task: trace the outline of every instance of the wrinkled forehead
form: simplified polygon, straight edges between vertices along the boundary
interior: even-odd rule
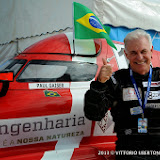
[[[127,40],[127,41],[125,45],[125,50],[130,51],[134,51],[141,50],[145,49],[150,50],[150,44],[147,38],[143,36],[142,36],[138,38],[134,38]]]

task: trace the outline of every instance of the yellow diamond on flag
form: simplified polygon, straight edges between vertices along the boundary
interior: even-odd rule
[[[81,18],[77,20],[76,21],[86,27],[97,33],[98,33],[102,32],[107,33],[105,30],[96,18],[94,14],[93,13],[89,13],[87,14]]]

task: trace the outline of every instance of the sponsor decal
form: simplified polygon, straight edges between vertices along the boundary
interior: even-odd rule
[[[154,81],[156,82],[151,82],[151,87],[160,87],[160,81]],[[143,82],[143,87],[148,87],[148,82]]]
[[[128,88],[123,88],[123,101],[128,101],[137,100],[137,96],[135,92],[135,89],[130,87]],[[138,89],[140,93],[141,96],[142,94],[141,90],[139,87]]]
[[[24,118],[13,119],[3,120],[0,121],[0,148],[4,148],[9,147],[24,145],[38,143],[53,141],[57,141],[60,139],[71,138],[75,138],[81,136],[89,136],[90,132],[90,131],[87,130],[88,126],[88,120],[87,122],[84,116],[85,115],[69,115],[65,114],[67,115],[55,116],[44,116],[40,117]]]
[[[94,131],[93,135],[96,136],[115,136],[116,134],[114,131],[114,125],[113,118],[111,114],[110,110],[108,110],[105,115],[104,118],[103,117],[101,121],[97,121],[95,124]]]
[[[148,103],[150,104],[146,104],[146,108],[159,109],[160,109],[160,103]]]
[[[52,89],[56,88],[60,89],[63,88],[61,89],[65,88],[69,88],[69,83],[29,83],[29,89]]]
[[[44,93],[46,97],[61,97],[59,93],[57,92],[52,91],[48,90],[45,90]]]
[[[148,96],[148,100],[159,100],[160,98],[160,91],[150,91]],[[146,93],[145,92],[145,94],[146,94]]]
[[[103,117],[102,119],[99,123],[98,121],[98,124],[104,134],[105,132],[106,131],[108,126],[107,127],[108,119],[108,111],[105,115],[104,119]]]
[[[69,138],[75,137],[84,136],[84,131],[78,131],[74,132],[70,132],[62,134],[52,134],[54,135],[49,134],[45,136],[42,136],[44,135],[37,137],[39,136],[33,137],[32,136],[28,138],[29,137],[25,138],[20,138],[16,140],[14,139],[10,140],[6,139],[2,141],[3,148],[6,147],[14,146],[23,145],[34,143],[40,143],[45,142],[52,141],[60,139]]]
[[[132,133],[132,129],[128,129],[124,130],[125,135],[131,135]]]
[[[137,107],[130,108],[130,111],[131,115],[136,115],[144,113],[143,112],[143,110],[141,106],[137,106]]]

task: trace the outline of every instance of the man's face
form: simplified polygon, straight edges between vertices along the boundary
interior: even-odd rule
[[[133,71],[139,74],[143,75],[149,72],[151,59],[153,50],[153,46],[151,49],[150,46],[150,45],[147,38],[143,37],[140,38],[136,40],[129,40],[127,43],[126,50],[124,51],[128,60],[130,61],[130,66]]]

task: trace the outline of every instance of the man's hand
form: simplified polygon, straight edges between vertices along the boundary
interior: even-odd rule
[[[111,64],[107,63],[107,61],[103,58],[102,57],[103,65],[100,70],[99,76],[98,77],[98,81],[102,83],[104,83],[108,80],[109,80],[112,75],[112,68]]]

